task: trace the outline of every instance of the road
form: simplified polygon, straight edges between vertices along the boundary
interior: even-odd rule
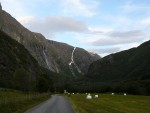
[[[23,113],[75,113],[73,109],[72,108],[71,104],[70,103],[67,99],[68,98],[66,98],[62,96],[57,95],[53,95],[52,98],[34,107],[30,109]]]

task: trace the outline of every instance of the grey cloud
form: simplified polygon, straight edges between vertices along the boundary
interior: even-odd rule
[[[118,47],[110,47],[112,48],[108,47],[107,48],[103,48],[90,50],[88,51],[94,51],[99,54],[101,55],[102,54],[107,54],[114,53],[120,51],[120,48]]]
[[[87,26],[82,22],[72,18],[66,17],[54,16],[51,16],[47,17],[43,19],[41,19],[35,18],[29,21],[24,25],[31,30],[36,32],[40,32],[44,34],[51,34],[61,32],[87,32],[89,31]]]
[[[91,31],[88,33],[93,34],[101,34],[105,32],[101,31]]]
[[[127,44],[131,43],[140,42],[143,40],[144,40],[144,39],[146,35],[147,34],[141,31],[135,30],[137,31],[118,32],[113,32],[105,34],[104,37],[102,36],[97,40],[93,42],[91,42],[92,45],[99,46],[109,46],[123,44]]]
[[[128,31],[124,32],[116,31],[118,32],[113,32],[108,36],[113,37],[127,38],[131,38],[134,37],[132,38],[145,35],[145,33],[139,30],[134,30],[136,31]]]

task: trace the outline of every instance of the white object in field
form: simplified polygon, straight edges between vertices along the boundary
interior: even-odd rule
[[[74,94],[73,92],[72,94]]]
[[[95,98],[98,98],[98,95],[95,95]]]
[[[111,94],[114,95],[114,93]]]
[[[88,95],[90,96],[92,94],[89,93]]]
[[[87,92],[86,95],[88,94]]]
[[[92,96],[91,95],[87,95],[86,98],[87,99],[92,99]]]
[[[128,94],[124,93],[124,97],[125,96]]]
[[[68,93],[66,92],[68,91],[64,90],[64,94]]]

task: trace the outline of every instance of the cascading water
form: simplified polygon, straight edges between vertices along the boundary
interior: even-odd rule
[[[51,69],[49,63],[47,59],[47,57],[44,50],[43,51],[43,52],[45,59],[47,65],[49,69],[50,71]]]
[[[49,70],[59,73],[59,70],[55,62],[53,62],[53,63],[55,67],[55,68],[52,67],[49,62],[46,54],[44,44],[42,45],[42,49],[45,61],[47,65]]]
[[[75,46],[72,52],[71,61],[69,64],[69,67],[71,71],[72,75],[76,77],[76,76],[73,70],[72,65],[73,63],[76,69],[77,69],[78,73],[81,73],[82,74],[81,70],[79,68],[74,61],[74,53],[76,49],[76,48]]]

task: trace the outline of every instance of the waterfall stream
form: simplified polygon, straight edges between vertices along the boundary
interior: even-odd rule
[[[76,76],[73,70],[72,65],[73,64],[74,64],[76,69],[77,69],[78,73],[81,73],[82,74],[81,70],[79,68],[74,61],[74,53],[76,49],[76,48],[75,46],[72,52],[71,58],[71,62],[69,63],[69,67],[73,76]]]
[[[43,51],[43,52],[45,59],[47,65],[49,69],[50,71],[51,69],[49,63],[47,59],[47,57],[44,50]]]

